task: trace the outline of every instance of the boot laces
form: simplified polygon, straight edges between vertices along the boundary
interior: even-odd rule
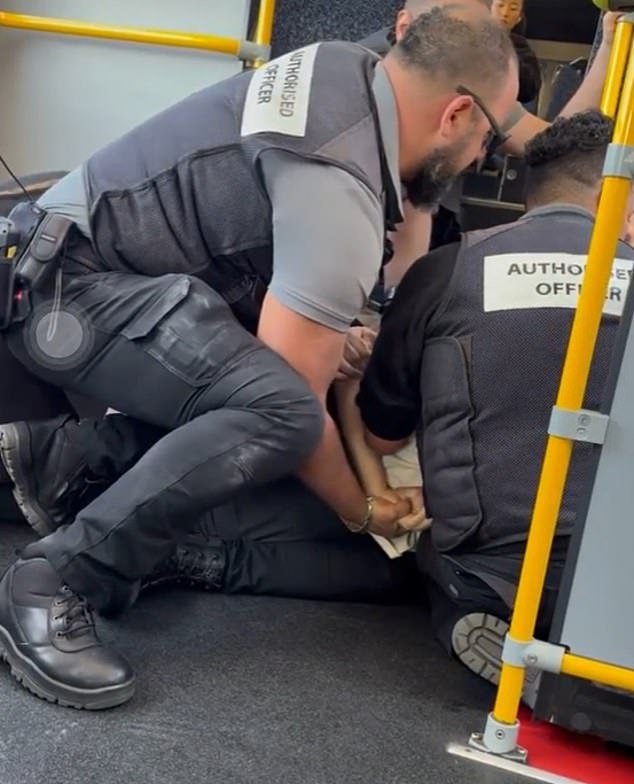
[[[172,581],[177,583],[183,581],[201,581],[205,583],[213,583],[218,579],[219,563],[218,553],[209,552],[204,549],[195,548],[192,550],[182,545],[177,547],[176,551],[158,565],[148,579],[148,583]]]
[[[57,635],[69,638],[80,634],[80,633],[94,629],[94,621],[87,602],[84,598],[75,593],[67,586],[63,584],[61,591],[63,598],[57,601],[57,604],[63,608],[59,614],[53,617],[57,620],[63,619],[64,623],[63,630],[59,631]]]
[[[206,559],[201,551],[191,552],[185,547],[177,549],[175,560],[176,560],[176,567],[177,575],[184,578],[192,577],[200,571],[200,567],[203,566]]]
[[[184,579],[201,579],[204,581],[210,581],[217,577],[218,569],[218,553],[201,549],[195,549],[193,552],[185,547],[179,547],[176,554],[177,568],[177,576]]]

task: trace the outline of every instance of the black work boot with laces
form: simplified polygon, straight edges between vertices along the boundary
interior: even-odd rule
[[[226,563],[226,555],[224,545],[220,542],[216,544],[202,534],[192,533],[177,545],[173,553],[157,565],[150,575],[142,580],[141,591],[171,585],[195,588],[207,591],[217,591],[222,590]]]
[[[72,416],[64,415],[51,420],[13,423],[0,425],[0,457],[14,485],[13,492],[17,504],[30,525],[40,536],[44,536],[66,523],[71,522],[77,512],[97,494],[101,483],[91,481],[82,448],[77,437],[79,424]]]
[[[0,659],[7,661],[15,678],[28,690],[40,698],[68,707],[97,710],[115,707],[128,701],[134,694],[135,676],[125,659],[102,644],[97,636],[92,615],[85,601],[67,586],[44,557],[33,557],[19,560],[8,569],[0,581]]]

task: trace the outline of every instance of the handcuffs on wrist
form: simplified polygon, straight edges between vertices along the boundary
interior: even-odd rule
[[[354,523],[342,517],[342,520],[351,533],[357,534],[361,534],[367,531],[372,521],[372,517],[374,509],[374,496],[366,496],[366,517],[359,523]]]

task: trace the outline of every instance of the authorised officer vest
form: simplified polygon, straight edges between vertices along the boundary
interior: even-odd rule
[[[259,172],[259,157],[267,150],[283,150],[299,157],[340,167],[362,182],[386,204],[386,230],[400,220],[396,191],[398,177],[386,160],[377,109],[374,86],[378,57],[356,44],[335,42],[311,45],[279,58],[257,71],[246,72],[197,92],[136,128],[92,156],[84,166],[92,240],[102,268],[156,276],[174,271],[201,276],[230,303],[243,323],[252,324],[272,274],[272,227],[271,206]],[[316,215],[319,205],[307,202],[304,209]]]
[[[432,529],[435,545],[441,552],[488,551],[522,545],[527,535],[546,443],[549,419],[555,401],[593,225],[590,215],[573,207],[558,205],[532,211],[517,223],[465,235],[447,295],[428,325],[421,372],[422,398],[422,452],[428,510],[435,523]],[[621,243],[613,269],[585,402],[586,408],[599,409],[634,258],[634,250]],[[576,444],[557,531],[562,538],[570,534],[580,502],[592,478],[591,445]]]

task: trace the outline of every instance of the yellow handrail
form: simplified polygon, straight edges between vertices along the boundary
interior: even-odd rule
[[[590,659],[572,654],[566,653],[563,658],[561,670],[563,674],[586,680],[592,681],[615,688],[634,692],[634,671],[629,669]]]
[[[144,44],[202,50],[235,56],[244,59],[267,59],[272,23],[272,14],[274,10],[274,2],[264,0],[258,21],[258,29],[262,28],[262,40],[257,42],[244,41],[233,38],[192,32],[110,26],[75,20],[18,14],[6,11],[0,11],[0,27],[76,36],[140,43]],[[265,37],[268,32],[269,40]]]

